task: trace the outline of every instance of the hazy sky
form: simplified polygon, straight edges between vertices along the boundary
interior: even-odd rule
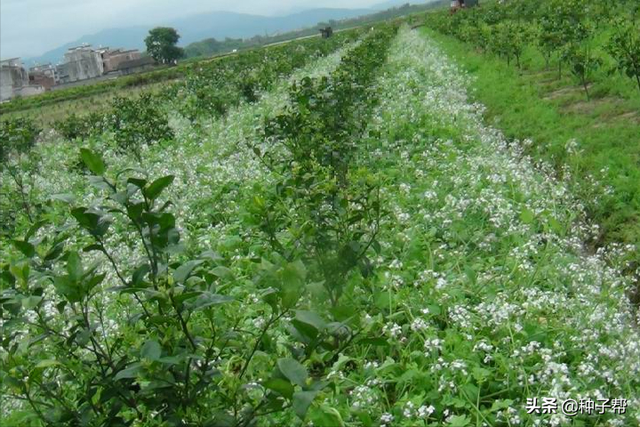
[[[27,57],[39,55],[49,50],[88,34],[92,34],[104,29],[146,24],[158,24],[165,20],[205,11],[221,10],[268,15],[308,8],[323,7],[358,8],[380,3],[384,0],[190,0],[0,0],[0,57],[7,58],[16,56]]]

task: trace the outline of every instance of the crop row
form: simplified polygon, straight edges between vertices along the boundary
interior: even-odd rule
[[[156,95],[146,94],[137,99],[116,98],[108,110],[79,117],[73,115],[54,124],[55,129],[67,138],[85,138],[93,134],[111,131],[123,140],[125,150],[140,142],[147,143],[173,138],[166,121],[166,109],[174,110],[193,121],[207,117],[219,117],[225,114],[228,109],[243,101],[251,103],[258,100],[261,92],[269,90],[273,84],[308,62],[332,52],[340,46],[358,36],[357,30],[340,34],[329,41],[313,39],[268,49],[255,50],[200,65],[197,69],[191,70],[182,81],[172,84]],[[140,141],[134,141],[130,135],[119,135],[124,128],[127,133],[134,132]],[[162,123],[150,123],[153,116],[162,118]]]
[[[637,16],[637,2],[630,1],[574,0],[539,0],[535,1],[512,1],[504,3],[491,3],[483,7],[457,13],[451,17],[446,17],[441,14],[427,14],[428,26],[473,44],[478,48],[499,55],[509,62],[514,62],[520,69],[522,56],[528,46],[537,48],[548,66],[555,59],[559,77],[565,67],[573,74],[589,97],[589,85],[598,69],[611,61],[611,71],[618,71],[632,79],[640,91],[640,26]],[[607,34],[605,42],[601,41],[600,33]]]
[[[140,168],[111,171],[97,152],[81,148],[82,169],[101,196],[93,204],[71,208],[68,219],[46,215],[13,244],[17,251],[3,267],[1,302],[3,321],[1,380],[14,409],[21,408],[24,424],[69,425],[215,425],[248,426],[277,412],[303,418],[314,399],[326,385],[327,370],[358,335],[342,315],[331,321],[309,310],[309,300],[303,297],[303,286],[311,280],[321,284],[323,268],[329,260],[348,274],[357,265],[367,266],[364,255],[373,244],[372,232],[347,231],[334,240],[335,231],[367,226],[367,217],[358,214],[357,203],[375,213],[380,209],[360,197],[373,195],[370,184],[356,180],[358,173],[350,170],[362,119],[371,110],[373,94],[367,90],[384,58],[395,29],[382,29],[373,31],[345,57],[329,78],[307,79],[292,88],[288,110],[263,126],[269,154],[255,147],[255,152],[276,178],[264,181],[266,200],[255,197],[247,207],[245,235],[256,229],[252,244],[263,260],[252,260],[240,275],[226,266],[232,261],[210,250],[197,254],[184,242],[169,200],[165,196],[176,177],[169,175],[149,180]],[[113,247],[114,239],[141,250],[125,268]],[[340,294],[336,281],[323,285],[337,308]],[[296,195],[303,195],[314,209],[293,212]],[[287,347],[278,344],[272,330],[287,331],[285,323],[295,325],[286,332]],[[316,143],[306,148],[293,129],[278,124],[295,122],[305,141]],[[261,206],[269,206],[279,222],[272,228]],[[316,425],[332,425],[332,413],[320,413]],[[252,325],[256,312],[262,313],[262,323]],[[254,297],[246,300],[246,289],[253,289]],[[286,235],[295,229],[307,235]],[[287,73],[275,70],[273,76]]]
[[[304,65],[325,56],[358,37],[358,31],[341,32],[329,41],[313,39],[272,48],[246,52],[241,54],[205,64],[181,81],[170,86],[158,94],[145,93],[135,98],[115,98],[107,110],[82,116],[72,115],[54,124],[56,131],[66,139],[85,139],[98,137],[106,132],[112,134],[121,152],[141,160],[140,149],[151,144],[168,143],[176,138],[169,124],[169,113],[189,117],[193,121],[219,118],[240,102],[256,102],[261,94],[271,89],[274,83],[279,81]],[[7,159],[18,157],[31,149],[41,131],[31,121],[24,119],[14,119],[0,122],[0,166],[8,172],[16,187],[22,186],[19,170],[24,167]],[[14,203],[14,193],[1,194],[3,227],[6,232],[11,232],[16,215],[24,209],[29,214],[31,209]]]
[[[105,82],[50,92],[40,96],[18,99],[0,106],[0,114],[34,109],[55,104],[62,102],[82,99],[91,96],[104,94],[121,89],[131,89],[157,83],[169,82],[184,78],[195,73],[199,70],[215,67],[220,63],[224,63],[235,58],[246,54],[251,55],[266,50],[273,52],[281,50],[284,45],[262,48],[255,48],[244,51],[237,55],[229,55],[192,62],[182,63],[175,67],[169,67],[138,75],[128,76]],[[331,45],[330,41],[314,38],[298,41],[292,43],[297,46],[303,45],[310,48],[316,47],[322,50],[326,45]],[[344,35],[339,35],[339,40]]]

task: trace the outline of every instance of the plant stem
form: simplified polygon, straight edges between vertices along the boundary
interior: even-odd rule
[[[259,345],[267,331],[270,327],[288,312],[288,310],[285,310],[279,315],[275,317],[272,314],[270,319],[265,325],[262,330],[260,335],[256,341],[250,354],[244,365],[242,370],[239,376],[239,379],[242,379],[247,370],[248,367]]]

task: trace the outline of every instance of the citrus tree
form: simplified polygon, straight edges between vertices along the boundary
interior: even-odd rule
[[[616,62],[616,68],[620,71],[636,81],[639,91],[640,89],[640,22],[631,22],[619,20],[615,24],[615,31],[608,45],[608,50]]]

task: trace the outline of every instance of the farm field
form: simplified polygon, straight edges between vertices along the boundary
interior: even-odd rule
[[[116,98],[135,98],[142,94],[150,93],[162,96],[169,90],[183,82],[192,80],[194,75],[199,73],[204,69],[217,69],[219,64],[221,68],[236,57],[235,53],[218,54],[210,58],[196,60],[192,59],[184,62],[176,67],[166,67],[146,73],[116,78],[109,81],[91,84],[49,92],[39,96],[20,99],[13,102],[0,105],[0,120],[25,119],[46,130],[66,121],[72,115],[86,115],[91,112],[102,113],[109,110]],[[270,49],[278,50],[280,46],[290,43],[292,41],[284,41],[279,43],[266,46],[260,49],[253,48],[245,51],[243,55],[249,55],[257,50],[263,51]],[[312,39],[317,37],[310,36],[302,39],[297,39],[296,43],[304,42],[303,39]],[[353,30],[342,30],[348,32]]]
[[[55,122],[62,122],[72,114],[79,112],[83,114],[108,110],[115,98],[121,97],[134,98],[144,93],[159,93],[163,87],[175,82],[169,82],[155,83],[138,87],[134,87],[115,89],[109,90],[99,94],[83,96],[79,99],[71,99],[25,110],[6,113],[2,114],[2,120],[23,119],[33,123],[41,129],[50,129],[55,126]]]
[[[428,15],[426,30],[472,79],[470,86],[473,99],[486,107],[485,117],[504,132],[507,138],[528,141],[527,154],[553,165],[556,175],[571,183],[571,191],[584,201],[590,217],[601,226],[600,232],[590,244],[593,250],[615,241],[635,246],[640,239],[640,92],[640,28],[637,24],[640,4],[634,1],[573,1],[538,0],[527,2],[511,2],[505,5],[487,1],[484,7],[457,14],[449,19],[444,12]],[[640,254],[636,253],[629,269],[630,274],[640,265]]]
[[[44,132],[26,120],[8,121],[2,126],[2,226],[0,242],[2,340],[0,347],[0,426],[458,426],[640,426],[640,317],[629,296],[639,287],[628,262],[636,256],[632,238],[610,234],[602,245],[601,221],[591,208],[603,182],[614,186],[613,198],[622,190],[600,176],[578,188],[578,162],[563,156],[571,173],[558,173],[562,165],[526,138],[542,138],[537,127],[517,127],[524,117],[506,115],[505,100],[477,85],[499,72],[506,76],[505,91],[527,76],[510,75],[496,63],[484,68],[479,56],[463,57],[464,46],[432,29],[413,28],[398,21],[321,40],[298,41],[273,50],[242,53],[153,93],[115,101],[106,112],[75,116]],[[562,402],[607,399],[606,410],[568,414],[530,409],[532,398]],[[529,93],[513,100],[518,105],[534,98]]]

